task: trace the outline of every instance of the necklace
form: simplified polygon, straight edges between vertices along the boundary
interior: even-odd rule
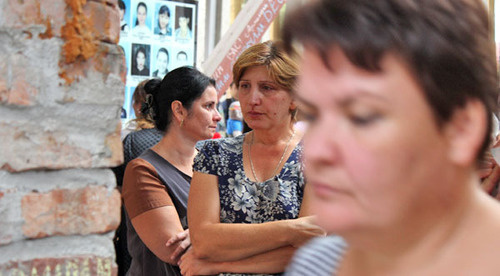
[[[284,150],[278,163],[274,171],[273,175],[276,179],[277,177],[277,173],[281,163],[289,146],[291,141],[293,138],[295,134],[295,128],[294,130],[286,145]],[[251,147],[254,142],[254,132],[252,132],[252,138],[251,142],[249,146],[249,157],[252,173],[256,181],[256,182],[261,183],[257,177],[255,171],[251,156]]]

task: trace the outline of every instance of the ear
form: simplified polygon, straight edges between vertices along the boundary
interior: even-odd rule
[[[297,105],[295,99],[296,98],[292,98],[290,105],[290,111],[293,111],[297,109]]]
[[[183,106],[181,102],[177,100],[176,100],[171,103],[171,107],[173,116],[177,122],[181,122],[185,119],[187,115],[187,111],[186,110]]]
[[[475,163],[480,147],[481,147],[486,134],[488,120],[486,116],[490,116],[490,114],[487,115],[485,107],[478,99],[469,99],[464,107],[455,111],[451,120],[445,125],[445,131],[450,143],[449,154],[450,159],[456,164],[462,166],[469,166]]]

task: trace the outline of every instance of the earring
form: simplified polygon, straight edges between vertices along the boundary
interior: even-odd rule
[[[182,120],[180,124],[180,127],[182,127],[184,122],[184,120]]]

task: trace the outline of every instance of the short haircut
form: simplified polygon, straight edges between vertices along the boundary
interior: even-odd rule
[[[243,51],[233,66],[233,81],[239,89],[239,83],[241,78],[247,69],[251,67],[261,66],[265,66],[269,73],[272,80],[283,89],[289,92],[291,92],[294,88],[299,71],[298,66],[285,51],[283,43],[280,41],[269,41],[256,44]]]
[[[491,113],[496,110],[497,94],[497,81],[494,44],[490,34],[487,14],[483,1],[478,0],[317,0],[295,11],[284,22],[283,36],[287,49],[292,50],[296,44],[310,48],[318,52],[326,66],[330,68],[328,60],[329,53],[336,47],[341,50],[354,65],[373,72],[381,71],[380,62],[386,54],[396,55],[404,61],[415,79],[424,92],[438,125],[450,120],[456,110],[462,108],[471,99],[477,99],[485,106],[487,113],[488,127],[483,144],[478,156],[486,150],[490,143]]]

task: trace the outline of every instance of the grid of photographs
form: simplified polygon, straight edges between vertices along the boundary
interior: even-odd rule
[[[196,19],[197,5],[192,1],[139,0],[119,0],[121,28],[119,45],[125,53],[127,68],[127,81],[125,91],[125,99],[122,111],[122,120],[125,122],[135,118],[131,97],[137,84],[145,79],[155,77],[162,78],[167,73],[175,68],[188,65],[193,66],[195,61]]]

